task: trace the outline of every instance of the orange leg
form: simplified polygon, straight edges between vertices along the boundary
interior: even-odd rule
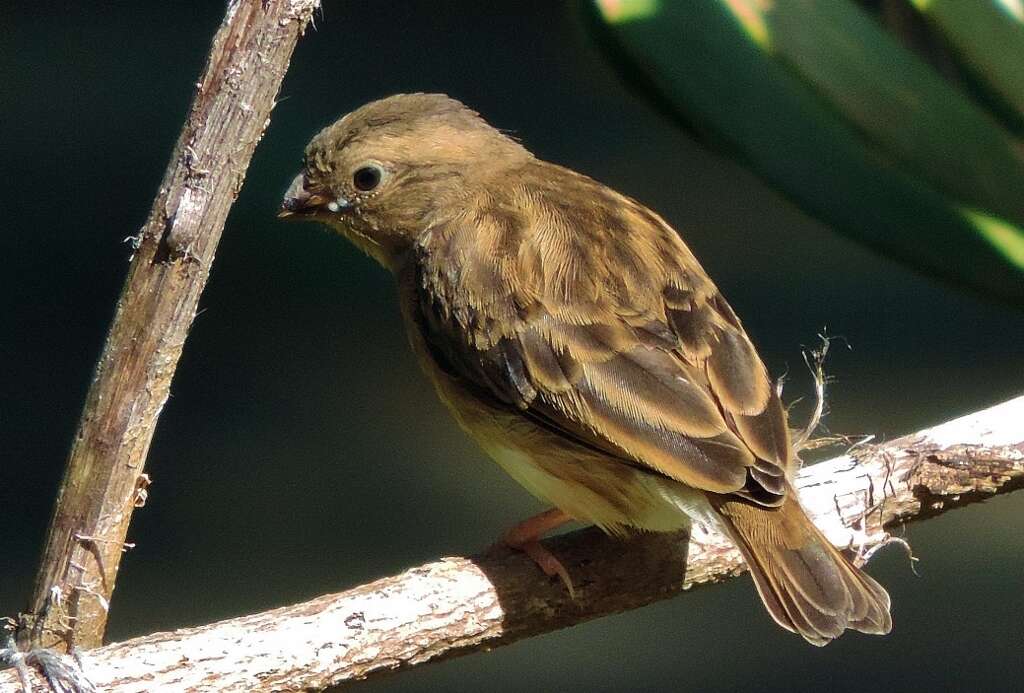
[[[574,519],[555,507],[518,523],[503,534],[502,541],[507,547],[525,552],[547,576],[557,575],[566,587],[571,598],[575,598],[574,588],[568,572],[558,559],[539,542],[541,536]]]

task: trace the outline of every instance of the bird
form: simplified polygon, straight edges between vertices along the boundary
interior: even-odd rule
[[[850,629],[876,635],[891,631],[890,600],[886,590],[833,546],[802,510],[792,479],[798,464],[780,395],[738,317],[678,233],[668,222],[639,202],[569,168],[544,161],[461,102],[444,94],[397,94],[360,106],[314,136],[305,150],[301,171],[286,191],[278,217],[323,223],[392,272],[409,341],[421,366],[459,425],[514,479],[553,508],[510,528],[503,542],[528,554],[548,576],[559,576],[572,591],[569,572],[539,539],[570,520],[595,525],[611,535],[681,530],[694,521],[721,531],[739,547],[770,617],[814,645],[823,646]]]

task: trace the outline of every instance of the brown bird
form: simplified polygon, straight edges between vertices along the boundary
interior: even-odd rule
[[[458,101],[439,94],[407,94],[368,103],[320,132],[306,148],[303,169],[287,192],[279,216],[324,222],[394,273],[409,337],[422,366],[460,425],[518,482],[556,507],[516,526],[505,535],[505,542],[526,552],[550,575],[558,573],[572,589],[566,570],[538,541],[543,534],[574,518],[617,535],[631,530],[668,531],[684,528],[691,517],[726,533],[741,550],[768,611],[780,625],[822,646],[849,629],[879,634],[890,632],[889,596],[877,582],[848,562],[807,518],[792,486],[795,461],[783,406],[741,322],[672,226],[643,205],[577,172],[540,160]]]

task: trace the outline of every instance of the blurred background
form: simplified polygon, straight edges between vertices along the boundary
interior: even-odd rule
[[[834,378],[826,423],[832,432],[891,438],[1024,392],[1024,311],[965,282],[941,281],[866,248],[754,166],[727,133],[681,125],[678,104],[636,84],[606,42],[630,49],[631,36],[601,33],[577,3],[353,2],[328,0],[296,52],[276,111],[232,213],[149,456],[150,500],[132,521],[107,635],[112,640],[249,613],[343,589],[437,557],[483,550],[509,525],[542,508],[488,460],[450,422],[407,350],[390,277],[347,243],[311,226],[280,223],[273,215],[308,140],[318,129],[364,102],[397,92],[441,90],[466,102],[540,156],[586,173],[654,207],[677,227],[738,312],[774,375],[789,373],[788,399],[811,394],[800,352],[823,331],[839,336],[826,367]],[[0,8],[0,174],[2,178],[0,381],[5,396],[0,407],[0,615],[24,609],[65,457],[131,252],[124,239],[137,232],[148,212],[224,7],[219,3],[124,2],[52,4],[6,2]],[[1024,493],[969,507],[905,529],[919,561],[917,577],[898,548],[884,551],[869,569],[893,594],[895,630],[887,639],[850,634],[821,651],[776,628],[745,577],[632,612],[499,649],[355,686],[374,691],[491,690],[693,690],[710,691],[1019,690],[1024,668],[1019,648],[1024,632]],[[701,42],[679,35],[678,50],[697,61]],[[862,192],[836,187],[828,195],[857,206]],[[739,121],[755,129],[762,114],[747,110]]]

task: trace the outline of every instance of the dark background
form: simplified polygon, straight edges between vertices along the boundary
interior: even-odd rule
[[[468,3],[424,2],[329,2],[296,52],[278,107],[234,209],[150,453],[151,496],[133,522],[112,609],[109,638],[116,639],[248,613],[334,591],[443,555],[479,551],[511,524],[541,507],[469,443],[449,420],[407,352],[389,276],[352,247],[313,227],[280,223],[273,214],[308,139],[321,127],[368,100],[401,91],[444,91],[465,101],[541,156],[586,172],[659,210],[679,229],[740,314],[774,374],[790,371],[789,399],[809,392],[799,350],[825,328],[852,346],[832,351],[831,430],[891,437],[1000,401],[1024,390],[1024,315],[935,283],[854,245],[809,218],[739,167],[704,148],[628,92],[592,45],[572,7],[553,2]],[[127,2],[0,6],[0,192],[3,196],[0,355],[0,614],[23,609],[69,443],[131,250],[124,242],[143,222],[173,146],[223,4]],[[907,529],[922,575],[916,578],[899,549],[884,551],[870,567],[893,595],[895,630],[887,639],[850,634],[821,651],[778,629],[766,615],[747,578],[516,645],[364,684],[365,690],[949,690],[1019,690],[1023,678],[1022,495],[994,500]]]

